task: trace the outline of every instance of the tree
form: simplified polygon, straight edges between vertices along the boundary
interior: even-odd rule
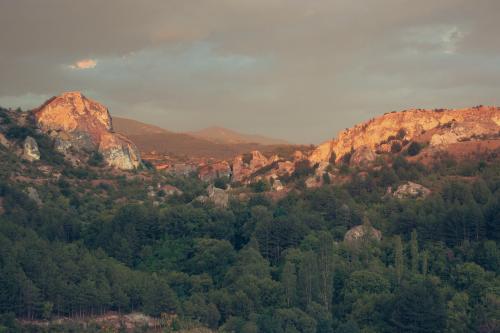
[[[312,251],[304,252],[300,261],[298,273],[298,291],[300,298],[301,304],[305,307],[309,306],[312,302],[316,295],[318,286],[318,280],[317,259],[315,253]]]
[[[446,331],[449,333],[463,333],[472,331],[471,320],[471,316],[469,302],[469,296],[465,293],[456,293],[453,297],[447,304],[447,327]]]
[[[435,284],[428,279],[413,283],[411,284],[403,284],[396,294],[391,317],[391,321],[396,329],[401,332],[416,333],[434,333],[443,332],[446,324],[446,308],[441,294]]]
[[[408,145],[407,152],[409,156],[415,156],[419,154],[422,148],[422,146],[420,143],[413,141]]]
[[[394,246],[395,266],[396,276],[398,284],[400,284],[401,283],[404,272],[404,263],[403,248],[402,241],[400,236],[396,236],[394,242]]]
[[[175,294],[170,288],[166,282],[156,276],[153,275],[152,278],[145,280],[145,291],[143,300],[144,306],[144,310],[147,314],[158,317],[161,313],[166,312],[171,312],[175,310],[177,301]]]
[[[418,244],[417,237],[417,233],[415,229],[414,229],[411,234],[410,248],[411,260],[411,270],[413,274],[417,274],[418,273],[419,255]]]
[[[425,276],[427,275],[428,271],[428,259],[429,255],[427,251],[424,251],[422,254],[422,268],[421,273]]]
[[[285,301],[288,307],[294,307],[296,299],[297,280],[296,269],[295,264],[294,264],[288,260],[285,263],[282,274],[281,281],[283,285],[285,294]]]
[[[329,232],[321,232],[319,236],[319,247],[317,255],[319,279],[319,296],[321,304],[328,310],[330,310],[332,298],[333,290],[333,240]]]

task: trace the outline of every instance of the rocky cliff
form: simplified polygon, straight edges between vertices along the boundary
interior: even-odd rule
[[[133,143],[124,136],[113,132],[112,120],[107,108],[100,104],[87,98],[78,92],[68,92],[49,100],[39,108],[33,111],[36,124],[39,129],[48,134],[55,140],[56,149],[67,156],[78,153],[98,151],[103,156],[104,160],[108,165],[124,170],[136,169],[141,163],[139,151]]]
[[[428,110],[414,109],[386,114],[342,131],[334,140],[328,141],[318,146],[309,157],[311,162],[316,163],[333,159],[338,161],[351,152],[358,164],[366,155],[369,160],[374,159],[374,153],[395,152],[401,149],[406,144],[411,141],[423,142],[433,147],[447,145],[463,141],[474,140],[480,138],[497,138],[500,130],[500,108],[479,106],[471,108],[455,110],[445,109]]]

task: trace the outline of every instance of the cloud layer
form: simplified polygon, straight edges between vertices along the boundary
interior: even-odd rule
[[[332,137],[341,129],[384,112],[412,107],[462,107],[480,104],[500,104],[500,45],[498,41],[500,2],[495,0],[443,0],[439,1],[379,0],[354,1],[350,0],[143,0],[90,0],[82,2],[59,0],[0,1],[0,73],[0,104],[16,102],[23,106],[33,106],[62,91],[79,90],[109,106],[112,113],[154,123],[173,130],[191,130],[210,125],[221,125],[244,131],[278,136],[296,142],[318,142]]]

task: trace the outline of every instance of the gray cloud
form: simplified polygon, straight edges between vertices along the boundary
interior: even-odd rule
[[[379,0],[192,0],[105,0],[70,1],[66,0],[0,0],[0,74],[0,104],[35,106],[48,97],[67,90],[80,90],[109,106],[114,113],[161,125],[172,130],[189,130],[216,124],[244,131],[278,136],[297,142],[318,142],[334,136],[338,130],[387,111],[413,107],[461,107],[479,104],[500,104],[500,44],[496,41],[500,23],[496,16],[500,9],[500,2],[493,0],[443,0],[439,1]],[[89,70],[76,70],[78,62],[88,59],[97,63],[81,63]]]

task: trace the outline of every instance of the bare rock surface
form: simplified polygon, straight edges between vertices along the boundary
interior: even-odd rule
[[[66,155],[73,151],[97,151],[102,154],[107,164],[116,168],[126,170],[136,169],[141,163],[140,153],[134,144],[124,136],[113,132],[112,120],[107,108],[101,104],[87,98],[78,92],[69,92],[53,98],[48,101],[34,112],[35,121],[39,129],[53,137],[58,151]]]
[[[478,136],[491,135],[498,135],[500,128],[500,108],[479,106],[477,107],[456,110],[444,109],[429,110],[419,109],[412,109],[404,111],[388,113],[340,132],[336,138],[319,145],[309,156],[309,160],[314,163],[329,161],[333,155],[338,162],[344,155],[363,146],[375,151],[389,151],[392,145],[388,144],[391,140],[410,141],[417,140],[431,130],[435,136],[427,139],[433,145],[444,145],[467,139],[473,139]]]
[[[378,230],[373,227],[369,224],[363,224],[354,227],[348,230],[343,238],[347,242],[353,242],[361,240],[370,239],[380,241],[382,237],[382,233]]]
[[[393,196],[399,199],[418,198],[424,198],[428,196],[431,192],[431,190],[421,185],[410,181],[406,183],[401,185],[394,191]]]
[[[38,145],[35,139],[30,136],[27,136],[24,141],[23,146],[23,152],[22,157],[26,160],[32,162],[40,159],[40,153]]]

